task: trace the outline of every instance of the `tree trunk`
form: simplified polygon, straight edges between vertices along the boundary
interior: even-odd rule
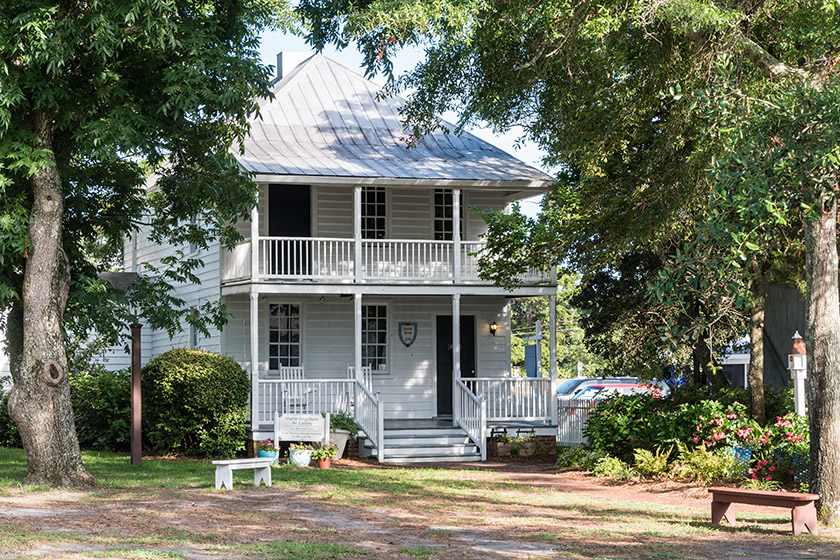
[[[751,272],[755,275],[751,286],[754,305],[750,319],[750,358],[748,374],[748,380],[750,395],[750,417],[763,426],[765,422],[765,404],[763,368],[764,364],[763,356],[765,311],[766,293],[761,268],[756,260],[750,262]]]
[[[838,262],[836,221],[837,205],[832,193],[822,193],[817,218],[805,222],[807,302],[807,339],[809,418],[811,444],[810,461],[810,491],[821,495],[819,510],[822,521],[828,525],[836,525],[840,520],[840,301],[838,297]]]
[[[49,162],[31,178],[33,201],[28,233],[30,243],[25,266],[22,294],[22,337],[13,370],[14,385],[9,398],[9,414],[18,426],[27,459],[28,472],[23,484],[58,486],[86,486],[96,482],[83,466],[73,418],[67,369],[62,321],[69,291],[70,276],[62,245],[62,219],[64,208],[64,195],[52,148],[52,121],[50,115],[38,113],[32,117],[32,129],[40,140],[40,148],[48,151]]]

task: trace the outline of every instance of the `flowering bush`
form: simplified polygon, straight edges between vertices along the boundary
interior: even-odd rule
[[[329,444],[321,446],[313,450],[312,455],[312,459],[316,460],[330,458],[334,457],[337,453],[338,447],[334,444],[334,440],[330,439]]]
[[[692,437],[692,442],[697,445],[702,444],[710,449],[716,446],[748,447],[752,448],[756,433],[762,429],[746,416],[746,407],[740,403],[733,403],[725,408],[716,401],[702,401],[697,408],[705,411],[697,416],[697,421]]]
[[[262,440],[256,442],[257,448],[258,450],[267,451],[274,451],[276,450],[274,446],[271,437],[266,439]]]

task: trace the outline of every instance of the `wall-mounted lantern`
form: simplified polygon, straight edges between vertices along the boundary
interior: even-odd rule
[[[494,336],[496,336],[497,328],[498,330],[498,323],[494,321],[489,325],[490,333]]]

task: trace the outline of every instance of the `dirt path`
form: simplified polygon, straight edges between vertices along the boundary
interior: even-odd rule
[[[609,485],[576,471],[556,473],[549,465],[488,463],[479,468],[453,469],[453,480],[467,479],[476,483],[475,491],[408,496],[403,501],[373,496],[362,504],[331,497],[335,489],[315,487],[256,489],[243,486],[229,493],[208,489],[75,492],[14,492],[0,496],[0,559],[35,558],[85,560],[89,558],[183,558],[194,560],[253,558],[308,558],[271,548],[273,542],[342,544],[356,551],[340,553],[337,558],[440,559],[552,558],[571,559],[699,559],[703,558],[774,559],[840,559],[840,532],[825,529],[820,536],[790,536],[789,518],[783,509],[739,507],[739,527],[711,528],[708,523],[709,505],[706,489],[672,483]],[[337,467],[349,469],[379,468],[358,462],[341,461]]]

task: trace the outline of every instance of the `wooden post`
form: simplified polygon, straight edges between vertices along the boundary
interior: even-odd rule
[[[362,282],[362,251],[361,247],[362,241],[361,210],[362,204],[362,186],[355,186],[353,193],[353,214],[354,236],[354,276],[356,284]]]
[[[550,415],[549,424],[554,426],[558,421],[558,403],[556,394],[558,382],[557,361],[557,337],[556,314],[556,295],[549,295],[549,310],[550,332],[549,336],[550,346],[549,350],[550,360],[549,372],[550,380],[550,386],[548,398]]]
[[[461,234],[460,230],[461,226],[460,211],[460,189],[453,189],[452,193],[453,207],[453,264],[454,270],[453,278],[455,284],[459,284],[461,280]]]
[[[259,276],[259,255],[260,251],[259,234],[259,209],[256,205],[251,211],[251,281],[254,282],[258,280]]]
[[[131,343],[131,462],[135,465],[140,465],[142,458],[142,414],[141,391],[141,329],[142,325],[134,322],[131,326],[132,345]]]
[[[459,389],[457,384],[461,377],[461,351],[460,328],[460,294],[452,294],[452,312],[453,316],[452,321],[452,351],[453,369],[452,376],[453,418],[453,425],[457,425],[457,421],[460,416],[460,408]]]
[[[258,396],[259,386],[258,382],[259,376],[259,323],[258,318],[259,296],[258,292],[252,291],[250,297],[250,369],[252,385],[251,394],[251,400],[250,423],[252,434],[258,430]]]
[[[354,412],[358,423],[360,411],[359,409],[360,393],[359,385],[363,382],[362,367],[362,293],[356,293],[353,298],[354,306],[354,372],[357,383],[355,385],[355,393]]]

